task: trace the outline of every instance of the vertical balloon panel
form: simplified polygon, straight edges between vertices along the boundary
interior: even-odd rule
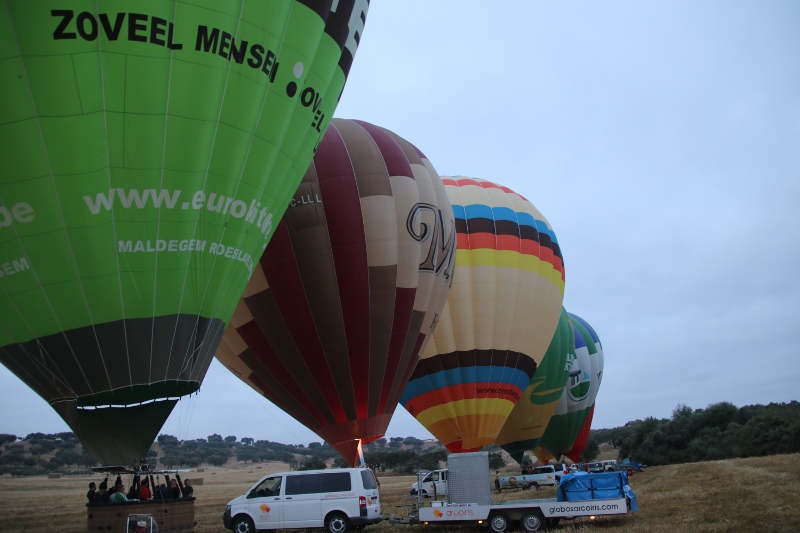
[[[603,351],[599,338],[592,328],[582,318],[568,312],[573,328],[577,358],[568,362],[570,369],[570,376],[555,411],[535,453],[543,462],[552,457],[558,458],[572,448],[581,431],[594,404],[603,371]]]
[[[45,1],[8,1],[0,12],[0,77],[4,97],[0,114],[0,262],[12,265],[0,279],[0,360],[60,412],[93,455],[103,463],[127,464],[150,447],[90,438],[113,420],[136,422],[150,443],[170,410],[140,405],[154,399],[176,398],[197,390],[238,299],[328,124],[344,84],[368,8],[368,2],[278,1]],[[122,409],[93,409],[111,405],[127,407]]]
[[[497,438],[496,443],[509,453],[518,463],[522,463],[524,453],[537,447],[555,410],[569,377],[568,361],[575,360],[575,353],[573,329],[566,311],[563,307],[556,331],[544,357],[519,400],[516,404]]]
[[[364,122],[334,119],[272,240],[260,260],[224,336],[216,356],[242,380],[335,447],[350,464],[355,464],[357,445],[383,436],[401,393],[434,326],[446,298],[452,274],[455,243],[455,224],[447,195],[437,173],[425,156],[410,143],[389,131]]]
[[[407,410],[453,452],[474,450],[493,442],[542,358],[556,328],[564,290],[563,263],[555,235],[542,215],[529,201],[507,188],[485,180],[458,177],[443,179],[456,219],[457,237],[456,270],[451,291],[432,340],[424,351],[401,400]]]

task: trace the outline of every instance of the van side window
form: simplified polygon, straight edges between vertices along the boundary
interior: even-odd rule
[[[363,488],[367,490],[373,489],[377,489],[377,484],[373,472],[370,470],[361,470],[360,474],[362,479]]]
[[[339,473],[334,473],[318,474],[322,478],[321,483],[320,492],[346,492],[352,490],[351,481],[351,477],[349,472],[341,472]]]
[[[307,475],[299,475],[287,476],[285,493],[288,495],[312,494],[321,492],[321,478],[326,474],[309,474]]]
[[[440,481],[439,474],[439,472],[434,472],[433,477],[433,482]]]
[[[280,491],[282,476],[278,476],[276,477],[271,477],[264,480],[260,483],[248,497],[255,497],[278,496]]]
[[[533,475],[534,474],[551,473],[552,471],[550,467],[541,467],[534,469]]]
[[[351,487],[350,472],[336,473],[311,474],[287,476],[285,493],[288,495],[295,495],[350,491]]]

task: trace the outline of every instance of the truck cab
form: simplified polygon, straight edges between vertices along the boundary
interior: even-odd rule
[[[445,496],[448,494],[448,469],[441,469],[429,472],[423,475],[421,484],[422,488],[422,493],[424,497]],[[411,486],[410,495],[417,495],[419,488],[419,482],[416,482]]]

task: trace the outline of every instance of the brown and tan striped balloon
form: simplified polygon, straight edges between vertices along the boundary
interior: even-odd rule
[[[333,119],[284,217],[255,269],[215,356],[245,382],[335,447],[351,465],[356,461],[358,441],[366,443],[383,436],[399,399],[446,302],[454,266],[455,224],[452,208],[442,182],[430,162],[416,147],[388,130],[360,121]]]

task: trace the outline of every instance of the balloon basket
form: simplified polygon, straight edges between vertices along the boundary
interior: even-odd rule
[[[196,524],[194,510],[195,498],[182,498],[176,500],[115,503],[91,504],[87,505],[87,533],[95,533],[101,531],[106,531],[123,533],[194,533]],[[146,522],[142,527],[139,522]]]

